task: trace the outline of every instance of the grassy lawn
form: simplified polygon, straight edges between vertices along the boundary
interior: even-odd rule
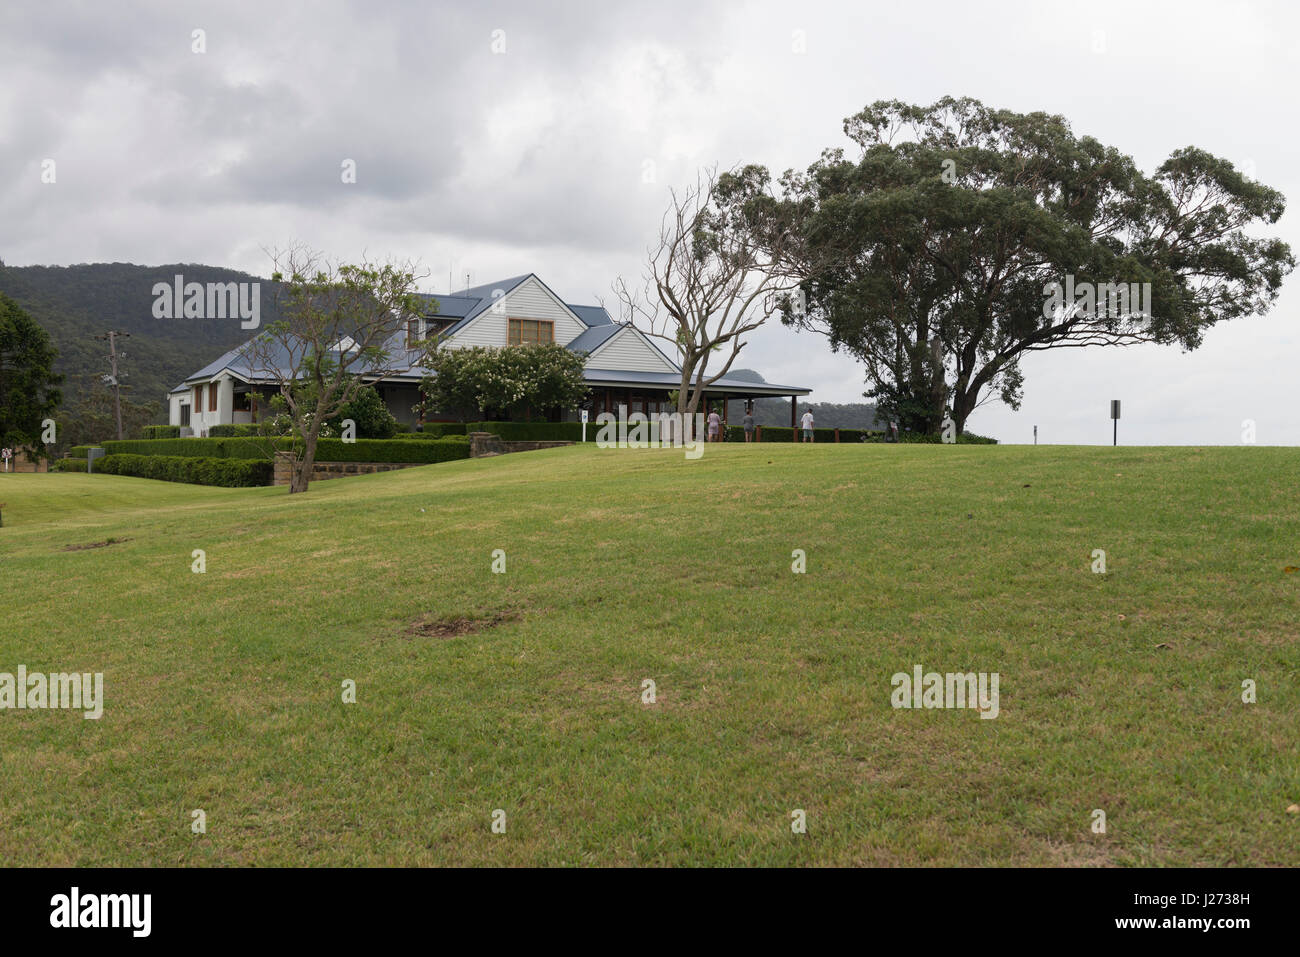
[[[748,865],[1300,865],[1300,774],[1300,572],[1300,460],[1297,449],[722,445],[689,462],[680,451],[565,448],[318,483],[300,497],[278,489],[219,490],[105,475],[0,475],[0,670],[104,672],[106,702],[98,722],[71,711],[0,711],[0,862],[9,865],[743,864]],[[891,708],[891,675],[924,669],[1000,673],[1000,714]],[[191,834],[191,810],[206,811],[207,834]],[[807,834],[791,833],[792,810],[806,810]],[[807,574],[791,573],[792,550],[807,552]],[[1242,680],[1257,681],[1258,703],[1242,703]],[[1106,550],[1107,574],[1090,571],[1094,548]],[[1107,812],[1106,834],[1090,830],[1094,808]],[[206,551],[206,574],[191,572],[192,550]],[[657,703],[642,704],[643,679],[657,683]],[[493,809],[506,811],[506,834],[491,832]],[[356,704],[341,701],[344,679],[356,681]],[[506,573],[492,573],[493,550],[506,551]]]

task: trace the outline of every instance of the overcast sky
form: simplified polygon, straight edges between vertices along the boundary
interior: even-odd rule
[[[778,171],[809,166],[826,146],[845,146],[842,119],[880,98],[927,104],[949,93],[1011,110],[1056,112],[1152,171],[1174,148],[1194,144],[1229,159],[1292,200],[1275,232],[1300,249],[1300,141],[1293,98],[1300,62],[1298,6],[1290,3],[1177,2],[873,3],[597,2],[351,3],[65,3],[7,0],[0,9],[0,259],[11,265],[194,262],[268,273],[265,248],[300,241],[346,260],[364,254],[418,259],[429,270],[428,290],[534,271],[568,302],[614,304],[609,285],[616,276],[637,277],[672,187],[692,182],[701,166],[757,162]],[[1272,313],[1213,329],[1196,353],[1164,348],[1066,350],[1029,356],[1022,411],[991,402],[971,417],[969,429],[1015,442],[1074,443],[1109,443],[1108,400],[1124,399],[1121,440],[1133,444],[1239,444],[1243,419],[1255,420],[1259,444],[1299,444],[1300,278],[1292,277]],[[737,365],[756,368],[770,381],[814,387],[816,400],[861,401],[862,369],[819,337],[774,326],[755,333]],[[55,159],[56,183],[41,183],[42,161]],[[342,183],[343,161],[355,161],[356,183]],[[199,29],[207,52],[193,52]]]

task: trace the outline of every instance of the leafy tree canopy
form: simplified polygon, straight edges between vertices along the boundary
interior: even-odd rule
[[[880,410],[909,429],[934,433],[949,411],[959,431],[982,400],[995,395],[1017,409],[1022,393],[1021,358],[1043,349],[1155,342],[1197,348],[1207,329],[1219,322],[1268,311],[1295,262],[1289,247],[1278,239],[1247,236],[1249,226],[1276,223],[1286,205],[1280,192],[1244,176],[1231,163],[1193,146],[1176,150],[1153,174],[1143,173],[1129,156],[1088,136],[1075,136],[1063,116],[990,109],[974,99],[944,98],[929,107],[882,100],[845,121],[845,132],[861,150],[854,159],[833,148],[804,173],[787,172],[781,180],[783,213],[766,217],[780,226],[766,241],[774,246],[797,234],[804,277],[801,301],[785,300],[783,322],[828,333],[833,348],[847,350],[863,362]]]
[[[53,371],[56,354],[47,334],[29,315],[7,296],[0,294],[0,444],[10,448],[25,447],[37,450],[42,448],[43,419],[53,418],[62,398],[58,385],[63,379]]]
[[[465,422],[471,417],[500,418],[530,409],[535,413],[578,407],[589,390],[583,378],[585,355],[573,352],[557,344],[501,347],[481,347],[440,349],[430,354],[425,363],[430,374],[422,382],[421,390],[426,415],[442,412],[457,415]]]

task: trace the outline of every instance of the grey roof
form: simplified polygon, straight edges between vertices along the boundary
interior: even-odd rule
[[[436,313],[430,312],[429,315],[450,318],[464,318],[479,303],[481,299],[465,296],[417,294],[417,298],[427,302],[436,301],[439,307]]]
[[[622,325],[610,324],[600,325],[589,328],[565,346],[568,349],[575,352],[592,352],[598,347],[622,329]]]
[[[516,277],[472,287],[452,293],[447,299],[454,303],[452,312],[443,312],[441,300],[439,300],[440,312],[431,315],[459,318],[459,321],[447,329],[444,335],[454,334],[491,306],[495,298],[493,294],[499,292],[504,295],[529,278],[533,274],[525,274]],[[461,301],[472,304],[466,309],[461,305]]]
[[[671,389],[680,388],[680,373],[664,372],[638,372],[622,370],[587,369],[584,376],[589,384],[624,386],[632,385]],[[724,376],[708,387],[707,392],[729,392],[744,396],[758,396],[773,395],[784,396],[809,394],[812,390],[808,388],[770,383],[758,383],[746,380],[732,379]]]
[[[292,368],[292,362],[282,342],[273,339],[266,348],[275,350],[267,356],[250,357],[242,353],[257,336],[242,345],[233,349],[189,377],[171,392],[184,391],[190,384],[208,381],[224,371],[248,383],[264,383],[275,382]],[[387,379],[421,378],[425,371],[416,367],[420,352],[406,348],[404,333],[399,333],[386,342],[384,348],[390,357],[385,367],[395,370]],[[365,377],[367,366],[358,365],[351,370]]]
[[[420,295],[423,300],[436,300],[439,311],[429,313],[430,317],[458,319],[443,335],[453,335],[492,305],[495,293],[506,294],[530,278],[535,278],[545,288],[549,289],[535,273],[529,273],[460,290],[448,295]],[[587,306],[564,303],[588,327],[612,324],[610,316],[602,306]]]
[[[586,325],[591,326],[607,325],[612,324],[612,320],[608,313],[603,306],[585,306],[566,304]]]

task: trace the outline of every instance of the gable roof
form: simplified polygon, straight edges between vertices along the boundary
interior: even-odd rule
[[[587,326],[612,325],[613,321],[603,306],[582,306],[565,303]]]
[[[494,300],[493,292],[500,291],[504,296],[521,284],[534,274],[530,273],[495,282],[483,284],[454,292],[445,297],[434,295],[420,297],[429,300],[436,300],[439,307],[438,311],[429,313],[428,318],[454,318],[459,320],[445,331],[443,335],[450,335],[460,330],[493,304]]]
[[[640,329],[630,322],[624,322],[613,325],[613,330],[607,335],[603,336],[598,340],[593,339],[590,344],[584,347],[586,351],[594,355],[619,333],[626,331],[633,336],[665,362],[669,369],[680,371],[680,365],[672,359],[648,336]],[[583,333],[578,340],[586,339],[587,333]],[[587,330],[592,333],[597,330]],[[597,327],[603,330],[604,327]]]
[[[609,339],[619,332],[624,327],[612,323],[590,327],[576,338],[567,344],[565,348],[575,352],[592,352]]]
[[[548,292],[555,295],[535,273],[529,273],[498,281],[481,284],[445,295],[419,294],[419,298],[429,302],[437,301],[438,311],[427,313],[427,318],[453,319],[458,320],[444,331],[444,335],[453,335],[461,330],[492,305],[495,300],[494,293],[500,292],[502,296],[507,295],[530,278],[534,279]],[[555,296],[556,300],[573,313],[585,326],[590,327],[613,324],[608,312],[601,306],[576,305],[564,302]]]

